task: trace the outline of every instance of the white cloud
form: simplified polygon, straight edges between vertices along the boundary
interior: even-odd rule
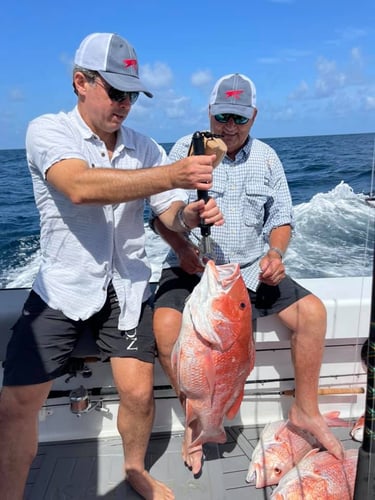
[[[181,97],[169,101],[165,106],[165,112],[168,118],[174,118],[172,119],[184,117],[186,115],[186,111],[190,104],[190,99],[186,97]]]
[[[294,100],[298,100],[303,99],[309,96],[310,88],[307,82],[303,80],[295,90],[291,92],[291,93],[288,97],[289,99]]]
[[[172,71],[168,65],[164,63],[160,62],[155,62],[153,65],[149,64],[142,65],[140,68],[140,77],[142,81],[145,85],[151,89],[161,88],[165,88],[171,85],[173,79],[173,75]]]
[[[315,83],[316,95],[319,97],[324,97],[328,96],[338,89],[344,86],[347,80],[347,75],[343,72],[338,70],[337,66],[335,61],[330,61],[323,57],[319,57],[317,63],[318,78]]]
[[[191,78],[191,82],[193,86],[197,87],[201,87],[211,83],[212,79],[212,75],[210,70],[199,70],[192,74]]]

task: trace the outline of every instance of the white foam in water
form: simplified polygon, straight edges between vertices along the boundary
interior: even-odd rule
[[[12,269],[8,271],[7,282],[5,288],[26,288],[30,287],[37,273],[40,263],[40,250],[38,250],[28,261],[26,264]]]
[[[366,203],[364,194],[355,194],[350,186],[342,182],[332,190],[326,193],[318,193],[309,202],[294,206],[296,227],[294,234],[285,258],[285,263],[289,274],[297,278],[356,276],[366,276],[371,275],[372,267],[372,254],[374,246],[374,228],[375,210]]]
[[[372,272],[372,254],[374,246],[374,232],[375,208],[368,205],[363,194],[355,194],[348,184],[341,182],[331,191],[314,195],[309,202],[294,206],[296,228],[293,237],[285,257],[285,263],[288,274],[295,278],[337,277],[346,276],[370,276]],[[159,280],[162,263],[168,251],[168,247],[163,240],[146,227],[146,252],[151,263],[152,271],[151,281],[155,282]],[[30,287],[37,272],[40,260],[39,250],[29,260],[26,265],[15,268],[8,272],[6,288],[22,287]]]

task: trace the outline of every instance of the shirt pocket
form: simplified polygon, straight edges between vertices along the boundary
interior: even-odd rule
[[[216,176],[216,178],[214,174],[213,186],[209,191],[209,196],[210,196],[216,200],[218,200],[223,199],[226,186],[226,180],[224,177],[220,176]]]
[[[247,180],[245,187],[245,199],[243,216],[245,224],[248,226],[259,227],[263,227],[265,221],[266,211],[266,205],[271,195],[269,187],[263,184],[257,183],[252,180]]]

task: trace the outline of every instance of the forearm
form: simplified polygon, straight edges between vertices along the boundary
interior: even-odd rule
[[[53,166],[47,173],[47,180],[57,189],[63,192],[73,203],[80,204],[90,203],[111,204],[120,203],[146,197],[173,188],[169,165],[135,170],[118,170],[110,168],[87,168],[83,161],[76,160],[73,164],[72,160],[68,166],[61,162]],[[77,168],[74,173],[70,171],[76,162]]]
[[[291,235],[291,227],[289,224],[274,228],[271,232],[269,236],[269,243],[270,249],[274,248],[279,250],[283,254],[285,253],[288,247],[290,241]],[[274,252],[277,253],[277,251]]]
[[[178,219],[174,218],[170,227],[167,227],[164,222],[167,222],[164,214],[163,223],[159,217],[156,217],[153,221],[154,230],[167,242],[176,253],[179,253],[183,247],[190,243],[185,236],[186,232],[182,226],[179,223]],[[173,224],[176,224],[176,230],[178,231],[174,230]],[[183,206],[183,204],[180,205]]]
[[[172,164],[132,170],[94,167],[90,169],[85,161],[78,159],[69,159],[61,161],[51,166],[46,173],[47,180],[51,185],[64,194],[74,203],[78,204],[89,203],[112,204],[124,202],[146,197],[175,188],[188,189],[209,189],[212,185],[212,163],[214,156],[203,156],[194,156],[182,159]]]

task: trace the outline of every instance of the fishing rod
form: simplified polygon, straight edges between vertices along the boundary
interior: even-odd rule
[[[362,444],[359,450],[356,475],[354,494],[354,500],[373,500],[375,497],[375,249],[374,247],[373,266],[371,310],[369,334],[367,349],[367,376],[366,399],[364,434]]]
[[[200,230],[202,238],[201,241],[201,250],[203,255],[211,259],[212,253],[212,242],[210,237],[211,233],[210,225],[205,223],[203,218],[200,223]],[[192,137],[192,149],[193,155],[205,155],[204,137],[214,137],[210,132],[204,132],[196,131]],[[202,199],[207,203],[209,196],[207,190],[199,190],[198,188],[197,193],[198,200]]]

